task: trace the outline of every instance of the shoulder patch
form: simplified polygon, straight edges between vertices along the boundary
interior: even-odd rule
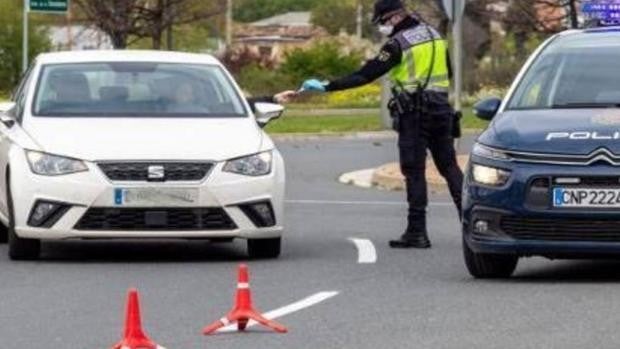
[[[381,62],[386,62],[391,58],[391,54],[388,52],[384,50],[383,50],[378,54],[377,59]]]

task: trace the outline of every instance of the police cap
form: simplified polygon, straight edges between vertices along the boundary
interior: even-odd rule
[[[372,19],[373,23],[379,23],[383,16],[392,12],[400,10],[405,8],[401,0],[377,0],[374,7],[374,13]]]

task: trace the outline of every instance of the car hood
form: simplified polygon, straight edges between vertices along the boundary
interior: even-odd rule
[[[91,161],[102,160],[205,160],[221,161],[261,151],[264,133],[251,118],[181,118],[172,120],[168,118],[66,118],[40,117],[27,120],[23,127],[25,131],[39,147],[42,151]]]
[[[517,151],[544,153],[571,154],[587,155],[600,148],[605,148],[616,154],[620,154],[620,109],[554,109],[552,110],[520,111],[507,111],[497,116],[489,127],[479,138],[479,142],[490,146]]]

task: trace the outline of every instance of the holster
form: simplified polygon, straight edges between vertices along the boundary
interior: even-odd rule
[[[460,111],[455,111],[453,115],[452,126],[452,134],[453,138],[457,139],[462,137],[462,130],[461,126],[462,112]]]

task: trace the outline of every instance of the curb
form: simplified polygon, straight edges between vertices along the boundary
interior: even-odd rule
[[[364,188],[369,188],[376,187],[380,189],[392,191],[400,191],[405,190],[405,180],[400,170],[400,164],[397,162],[386,164],[374,169],[368,169],[351,172],[343,174],[339,179],[340,183],[358,186]],[[446,190],[446,183],[435,166],[432,160],[428,160],[427,165],[426,178],[431,189],[442,190]],[[458,158],[459,165],[462,169],[466,168],[469,159],[469,155],[459,155]]]

